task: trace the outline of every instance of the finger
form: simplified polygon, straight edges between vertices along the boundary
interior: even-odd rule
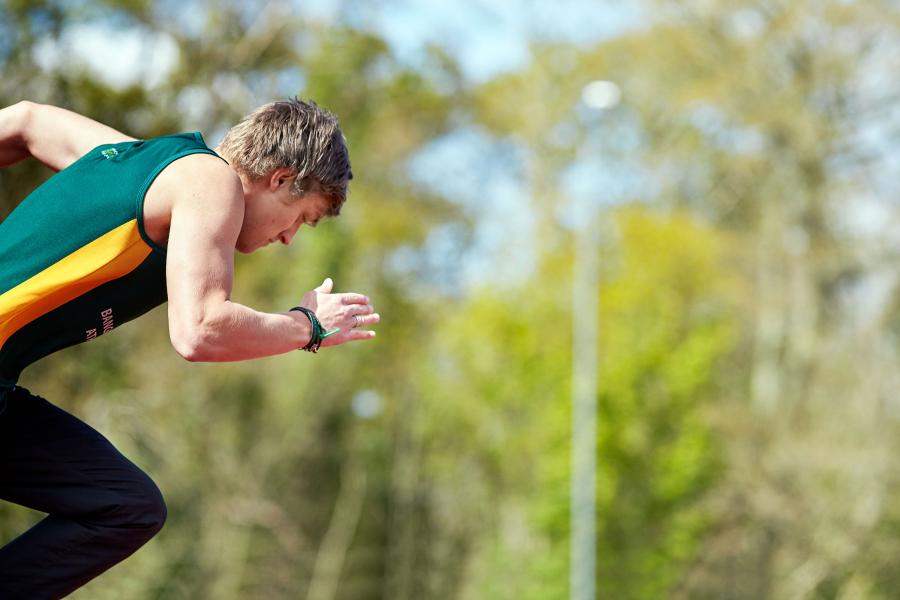
[[[322,346],[336,346],[351,341],[358,341],[372,339],[376,337],[376,333],[371,330],[350,329],[342,331],[339,335],[335,335],[323,340]]]
[[[376,313],[365,315],[356,315],[356,322],[353,327],[365,327],[369,326],[374,325],[380,322],[380,315]]]
[[[353,293],[347,293],[341,295],[341,302],[346,305],[355,304],[369,304],[369,298],[365,295]]]
[[[331,293],[333,286],[333,280],[329,277],[324,280],[322,284],[315,289],[316,291],[324,293]]]
[[[347,314],[354,315],[365,315],[370,314],[375,312],[374,307],[370,304],[353,304],[355,305],[350,305],[350,307],[346,309]]]
[[[348,333],[347,338],[348,341],[365,340],[372,339],[376,337],[376,332],[371,330],[365,330],[353,329]]]

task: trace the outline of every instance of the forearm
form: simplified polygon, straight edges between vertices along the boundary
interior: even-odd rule
[[[196,362],[213,362],[236,361],[275,355],[297,350],[307,344],[311,336],[311,326],[307,317],[300,312],[264,313],[231,301],[225,301],[193,324],[179,328],[183,333],[173,333],[172,340],[178,352],[188,360]]]

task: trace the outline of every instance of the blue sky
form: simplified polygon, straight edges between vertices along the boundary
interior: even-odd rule
[[[563,40],[589,44],[614,35],[637,23],[640,15],[638,2],[613,2],[606,0],[503,0],[389,0],[382,2],[347,2],[340,0],[313,0],[303,3],[303,12],[327,21],[336,19],[342,14],[351,19],[355,25],[374,29],[386,38],[401,58],[414,63],[427,43],[438,43],[459,60],[465,74],[475,81],[482,81],[500,72],[524,66],[528,61],[528,43],[530,39]]]
[[[387,39],[401,60],[414,64],[422,55],[421,49],[428,43],[438,43],[459,60],[465,74],[474,82],[482,81],[500,72],[524,66],[529,61],[528,42],[533,39],[565,40],[588,44],[613,35],[635,24],[639,18],[638,3],[615,3],[602,0],[559,0],[555,2],[528,0],[433,0],[428,2],[411,0],[387,0],[383,2],[348,2],[344,0],[294,0],[292,10],[316,20],[332,22],[344,17],[358,26],[375,30]],[[164,35],[151,35],[136,29],[123,29],[113,24],[74,25],[63,38],[63,48],[57,50],[49,43],[42,46],[39,53],[41,60],[48,66],[61,59],[60,52],[87,64],[110,83],[125,85],[139,79],[152,83],[173,66],[177,58],[171,43]],[[178,11],[183,18],[203,14],[196,10],[186,10],[199,5],[187,1]],[[142,52],[154,56],[152,61],[139,60]],[[113,53],[108,52],[110,42],[118,49]]]

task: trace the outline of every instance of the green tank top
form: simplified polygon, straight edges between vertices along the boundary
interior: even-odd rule
[[[202,153],[216,155],[197,132],[98,146],[38,187],[0,224],[0,400],[17,381],[24,367],[53,352],[97,337],[119,325],[133,319],[166,301],[165,252],[146,235],[143,224],[144,194],[160,172],[173,161],[189,154]]]

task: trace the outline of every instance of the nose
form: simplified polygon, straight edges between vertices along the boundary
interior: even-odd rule
[[[289,245],[299,228],[299,224],[289,230],[283,231],[279,236],[281,243],[285,245]]]

